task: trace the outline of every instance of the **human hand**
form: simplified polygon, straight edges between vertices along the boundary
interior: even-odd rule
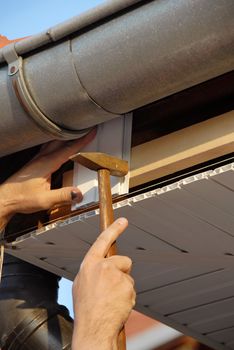
[[[48,209],[56,205],[63,205],[69,203],[73,200],[78,202],[82,200],[82,193],[75,187],[66,187],[59,189],[51,190],[51,175],[64,163],[68,160],[70,156],[77,152],[90,142],[94,137],[96,133],[95,129],[85,136],[77,140],[65,142],[61,141],[53,141],[42,146],[40,152],[28,163],[20,170],[5,181],[0,187],[0,202],[1,218],[11,216],[16,213],[32,213],[41,210]]]
[[[105,257],[109,249],[118,237],[126,228],[128,224],[126,219],[122,218],[117,220],[104,231],[103,231],[90,249],[82,262],[80,270],[73,283],[73,298],[75,319],[72,349],[86,350],[90,349],[101,350],[108,350],[116,349],[117,339],[120,331],[127,320],[130,313],[135,304],[136,294],[134,288],[134,282],[132,278],[129,274],[131,269],[132,263],[131,259],[125,256],[112,256],[106,259]]]

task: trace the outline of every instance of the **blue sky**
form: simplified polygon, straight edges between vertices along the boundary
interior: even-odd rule
[[[39,0],[41,1],[23,0],[18,1],[14,0],[0,0],[0,34],[7,36],[10,39],[18,38],[35,34],[85,11],[105,1],[103,0],[89,0],[85,1],[65,0]],[[72,283],[68,280],[62,279],[60,283],[59,302],[64,305],[67,306],[73,317],[71,290]]]
[[[74,16],[105,1],[103,0],[62,0],[42,0],[38,1],[26,0],[0,0],[0,34],[7,36],[10,39],[31,35],[39,32]]]

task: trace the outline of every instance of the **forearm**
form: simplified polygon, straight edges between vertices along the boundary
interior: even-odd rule
[[[114,350],[118,349],[112,344],[108,342],[102,341],[96,341],[91,340],[87,335],[84,339],[83,337],[81,338],[77,335],[74,332],[73,336],[72,345],[72,350],[88,350],[92,349],[99,350]]]
[[[90,330],[88,325],[87,324],[86,330],[82,330],[78,325],[76,321],[74,323],[74,329],[72,341],[72,350],[88,350],[92,349],[99,350],[117,350],[117,339],[115,340],[111,339],[113,338],[108,337],[108,333],[107,335],[104,328],[103,331],[95,332],[93,328]]]

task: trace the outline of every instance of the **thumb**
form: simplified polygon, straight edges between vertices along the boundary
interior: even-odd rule
[[[78,188],[74,187],[62,187],[64,188],[52,190],[47,192],[46,196],[47,197],[43,199],[46,201],[46,205],[49,209],[50,208],[57,205],[63,205],[68,204],[72,202],[78,202],[82,201],[83,197],[81,192]]]

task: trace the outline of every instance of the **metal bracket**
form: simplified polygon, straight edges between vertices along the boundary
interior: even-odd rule
[[[15,92],[17,98],[28,115],[30,115],[33,120],[42,131],[48,133],[57,139],[65,140],[69,140],[80,137],[85,134],[91,129],[77,130],[73,130],[65,129],[56,124],[47,117],[40,109],[37,105],[30,92],[26,83],[24,76],[24,69],[23,58],[16,53],[15,47],[15,43],[12,43],[3,48],[3,55],[5,59],[8,64],[8,74],[12,82],[12,85]]]
[[[3,48],[3,55],[5,59],[8,64],[8,75],[11,76],[15,74],[19,71],[19,64],[18,59],[19,57],[15,49],[15,43],[11,43]]]

